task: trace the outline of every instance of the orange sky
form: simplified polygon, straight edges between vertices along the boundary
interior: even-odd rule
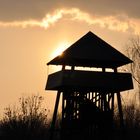
[[[15,103],[21,96],[39,93],[41,95],[45,97],[46,103],[49,108],[53,107],[54,101],[54,93],[49,91],[44,91],[48,73],[46,63],[54,56],[54,52],[60,48],[60,44],[66,44],[66,46],[62,46],[62,48],[68,47],[68,45],[74,43],[78,39],[89,31],[89,30],[96,34],[116,48],[121,51],[123,51],[128,39],[132,37],[140,32],[140,14],[138,9],[140,9],[140,1],[136,0],[124,2],[124,1],[107,0],[106,3],[102,0],[91,0],[83,1],[77,0],[65,1],[51,0],[53,1],[45,0],[24,0],[26,1],[18,0],[6,0],[2,1],[0,0],[0,110],[2,111],[7,105]],[[52,68],[49,67],[49,73],[51,72]]]

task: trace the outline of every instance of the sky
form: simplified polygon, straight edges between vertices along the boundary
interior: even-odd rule
[[[45,91],[45,87],[47,79],[48,74],[55,70],[59,69],[56,67],[47,67],[46,63],[56,56],[58,52],[63,50],[68,47],[89,31],[91,31],[113,46],[115,48],[122,52],[126,49],[125,46],[129,39],[140,33],[140,1],[138,0],[116,0],[68,0],[0,0],[0,111],[2,112],[3,108],[7,107],[8,105],[13,104],[17,102],[18,98],[22,96],[26,96],[34,94],[38,94],[45,97],[46,106],[52,110],[54,104],[55,98],[56,93],[51,91]]]

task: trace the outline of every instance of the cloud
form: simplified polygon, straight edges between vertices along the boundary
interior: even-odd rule
[[[41,27],[46,29],[58,22],[60,20],[64,18],[65,18],[68,20],[83,22],[92,26],[97,25],[101,27],[102,28],[107,28],[111,30],[119,31],[124,32],[130,31],[135,33],[140,32],[140,26],[139,28],[140,22],[140,20],[138,19],[130,18],[126,15],[107,16],[92,15],[86,12],[84,12],[77,8],[72,8],[70,9],[58,9],[56,10],[52,13],[51,14],[49,13],[44,17],[40,20],[28,20],[22,21],[6,22],[2,22],[1,20],[0,25],[2,27],[24,27],[22,28],[31,27]]]
[[[0,0],[0,26],[4,26],[6,27],[13,26],[17,27],[17,26],[26,28],[27,27],[33,27],[37,26],[42,27],[47,29],[49,27],[53,25],[58,21],[64,18],[66,18],[69,20],[84,22],[90,25],[98,25],[103,28],[107,28],[111,30],[121,31],[123,32],[130,31],[136,33],[136,32],[140,32],[140,11],[139,13],[140,5],[140,1],[138,0],[130,0],[124,1],[120,0],[114,1],[116,0],[88,0],[84,1],[78,0],[72,0],[68,1],[64,0],[59,1],[57,0],[23,0]]]
[[[91,14],[92,15],[97,14],[95,15],[106,16],[115,16],[119,14],[124,14],[128,16],[130,18],[140,18],[140,11],[139,13],[140,5],[140,1],[138,0],[92,0],[46,0],[0,0],[0,20],[3,21],[8,21],[32,19],[36,19],[37,20],[42,19],[45,15],[45,14],[53,11],[56,9],[68,8],[69,9],[73,8],[77,8],[81,10]]]
[[[53,7],[54,9],[54,4],[55,0],[51,0],[54,2],[52,2],[48,0],[0,0],[0,20],[3,21],[19,21],[29,19],[35,19],[37,20],[42,18],[43,16],[44,18],[45,13],[48,13]]]
[[[56,11],[54,14],[46,14],[46,16],[41,20],[28,20],[20,21],[4,22],[0,21],[0,26],[3,27],[20,27],[24,28],[29,27],[36,27],[36,26],[45,28],[46,29],[63,17],[63,11],[61,10]]]

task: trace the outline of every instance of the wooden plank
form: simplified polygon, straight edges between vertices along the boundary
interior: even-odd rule
[[[46,90],[51,90],[70,89],[68,88],[75,90],[85,90],[101,92],[117,92],[133,89],[133,86],[132,77],[130,73],[123,73],[105,72],[86,71],[80,71],[76,70],[72,71],[68,70],[63,70],[65,71],[60,71],[53,74],[49,75],[46,87]]]

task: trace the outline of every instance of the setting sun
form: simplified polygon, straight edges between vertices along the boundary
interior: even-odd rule
[[[58,44],[57,48],[54,50],[51,57],[53,58],[57,56],[62,55],[64,50],[69,47],[70,44],[67,42],[60,42],[62,43]]]

